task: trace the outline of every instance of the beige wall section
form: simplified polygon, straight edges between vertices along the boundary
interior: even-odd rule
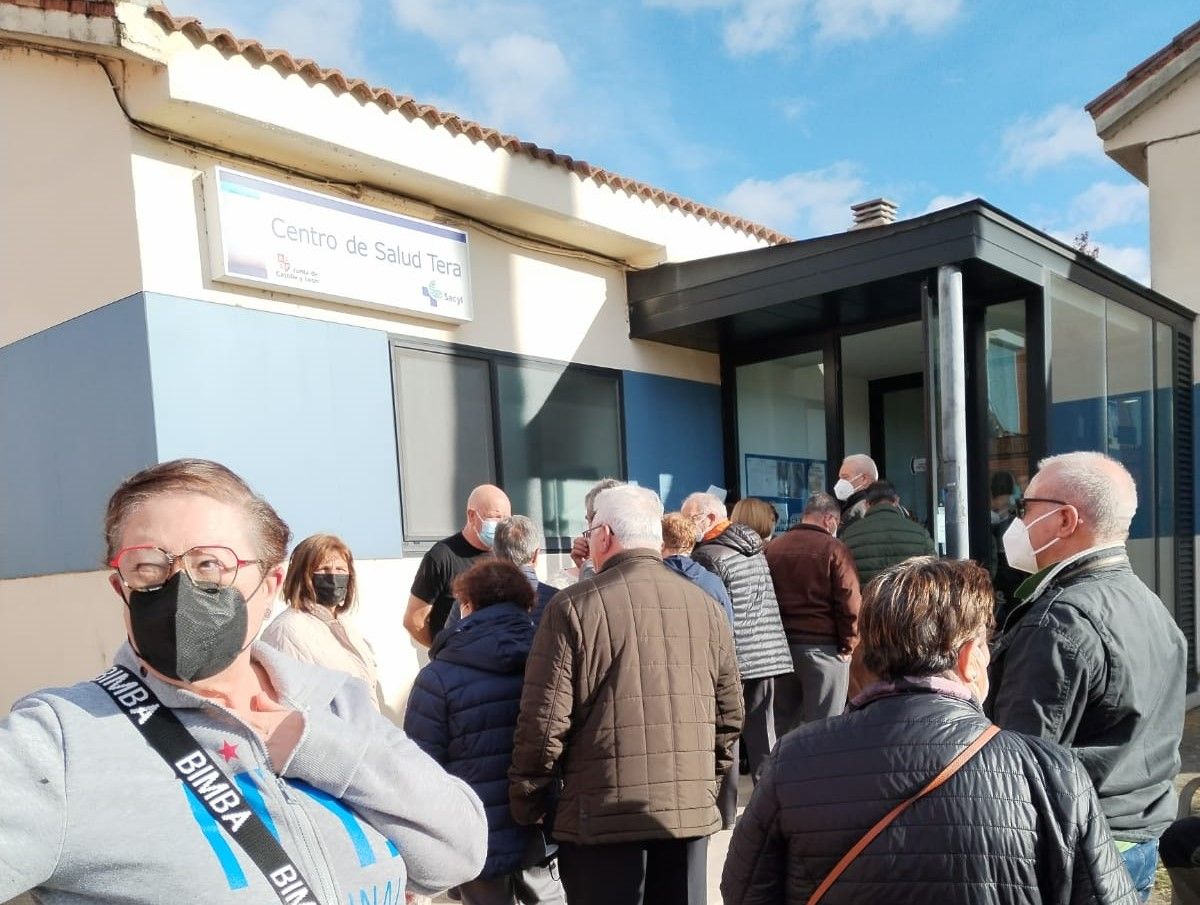
[[[5,666],[0,672],[0,714],[7,713],[13,702],[29,692],[46,687],[68,685],[98,675],[109,662],[125,636],[120,602],[107,582],[107,572],[90,572],[0,581],[0,611],[3,615],[5,629],[0,635],[0,662]]]
[[[1152,288],[1195,310],[1200,311],[1200,256],[1196,253],[1200,236],[1200,135],[1156,141],[1147,148],[1149,172]]]
[[[475,321],[455,326],[392,313],[213,282],[209,271],[203,193],[201,189],[202,172],[214,163],[230,163],[139,134],[135,137],[132,167],[144,288],[149,291],[333,321],[410,336],[454,342],[551,359],[653,373],[714,383],[719,382],[719,359],[714,355],[629,339],[624,271],[617,264],[525,246],[468,225]],[[363,203],[404,212],[403,205],[383,193],[362,197]],[[266,170],[254,170],[260,175],[317,190],[321,188]]]
[[[0,273],[4,273],[4,293],[0,298],[0,345],[7,344],[130,294],[141,288],[130,167],[130,128],[120,112],[106,76],[98,63],[53,56],[35,50],[0,47],[0,121],[6,137],[0,144],[0,197],[4,210],[0,220]]]

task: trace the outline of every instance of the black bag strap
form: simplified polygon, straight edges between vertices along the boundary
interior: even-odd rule
[[[316,905],[317,900],[299,869],[247,802],[236,784],[203,748],[170,708],[162,704],[151,689],[126,668],[115,665],[93,681],[107,693],[149,744],[170,766],[177,777],[216,821],[241,847],[263,873],[283,905]]]

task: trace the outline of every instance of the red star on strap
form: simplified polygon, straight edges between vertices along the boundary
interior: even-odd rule
[[[229,762],[237,756],[237,746],[225,741],[219,750],[220,755],[224,758],[225,762]]]

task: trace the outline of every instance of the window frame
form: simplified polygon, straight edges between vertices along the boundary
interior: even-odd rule
[[[396,463],[400,495],[399,503],[403,536],[402,548],[404,555],[423,554],[442,538],[410,537],[408,516],[406,510],[405,478],[402,453],[403,431],[401,401],[399,397],[395,350],[421,351],[482,360],[487,363],[494,469],[497,485],[504,490],[506,480],[500,411],[498,366],[506,365],[557,373],[572,372],[611,378],[615,381],[618,461],[620,473],[614,476],[623,481],[627,480],[628,470],[624,399],[624,374],[623,370],[484,348],[462,343],[389,334],[388,339],[389,363],[392,378],[393,416],[396,439]],[[566,553],[570,551],[572,537],[544,536],[543,553]],[[536,522],[543,534],[546,528],[538,518]]]

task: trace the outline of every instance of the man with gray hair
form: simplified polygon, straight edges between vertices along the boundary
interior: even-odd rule
[[[548,818],[556,779],[562,783],[553,817],[562,881],[571,905],[694,905],[705,902],[707,837],[723,827],[716,801],[718,780],[732,764],[731,748],[742,724],[742,701],[731,631],[724,615],[703,590],[662,564],[661,502],[654,492],[628,484],[600,492],[586,536],[596,573],[557,593],[548,605],[528,659],[509,775],[511,811],[520,824],[534,824]]]
[[[993,649],[987,714],[1003,728],[1049,739],[1072,749],[1091,776],[1112,834],[1144,902],[1153,883],[1159,838],[1176,814],[1174,778],[1179,769],[1185,693],[1186,647],[1184,637],[1165,607],[1132,571],[1125,545],[1138,501],[1134,480],[1122,464],[1098,452],[1075,452],[1044,459],[1015,510],[1015,518],[1002,538],[1009,565],[1031,575],[1017,588],[1015,601]]]
[[[742,682],[746,721],[741,743],[745,748],[749,770],[755,782],[776,741],[774,719],[774,676],[792,673],[793,665],[761,537],[747,526],[731,522],[725,515],[725,504],[711,494],[697,491],[683,501],[681,512],[696,525],[699,540],[692,554],[694,560],[718,576],[725,586],[733,604],[736,653]],[[727,781],[736,785],[736,774]]]
[[[868,487],[879,479],[879,470],[873,459],[868,455],[861,453],[846,455],[839,469],[838,479],[833,488],[834,495],[842,503],[842,513],[839,533],[844,532],[846,528],[865,514],[867,509],[866,495]]]

